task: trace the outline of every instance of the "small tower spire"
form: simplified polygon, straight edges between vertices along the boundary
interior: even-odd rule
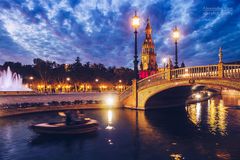
[[[141,59],[141,63],[140,67],[141,69],[140,74],[140,78],[144,78],[149,76],[157,72],[158,70],[157,62],[156,59],[156,55],[154,45],[154,43],[152,39],[152,30],[149,17],[147,18],[147,22],[145,30],[146,37],[145,38],[142,47]]]
[[[152,31],[152,29],[150,23],[150,18],[148,16],[147,21],[147,25],[145,30],[146,34],[146,36],[150,36]]]
[[[219,59],[219,63],[223,63],[222,59],[223,57],[222,51],[222,47],[220,47],[219,50],[219,55],[218,53]]]

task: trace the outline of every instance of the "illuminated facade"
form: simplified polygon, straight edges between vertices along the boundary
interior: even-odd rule
[[[140,79],[144,78],[156,73],[158,69],[157,63],[156,60],[156,54],[154,48],[154,44],[153,42],[151,32],[152,34],[152,29],[150,24],[150,20],[148,18],[147,20],[147,25],[145,30],[146,36],[142,46],[141,60],[140,69],[139,75]]]

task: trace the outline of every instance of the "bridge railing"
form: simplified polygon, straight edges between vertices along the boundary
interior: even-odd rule
[[[120,101],[121,101],[129,96],[132,92],[132,86],[129,87],[125,90],[122,92],[121,91],[119,98],[120,96]]]
[[[171,80],[178,79],[197,78],[218,78],[219,76],[219,70],[218,65],[208,65],[206,66],[201,66],[187,67],[175,69],[170,70],[170,72],[168,71],[158,73],[150,76],[139,81],[138,82],[138,88],[140,89],[147,86],[163,80],[167,80],[167,77],[170,77]],[[223,70],[224,78],[240,78],[240,65],[227,64],[223,64]]]
[[[167,71],[163,71],[165,72],[162,72],[155,74],[143,79],[138,81],[138,89],[139,89],[150,84],[152,84],[156,82],[163,81],[161,80],[166,80],[169,73]]]
[[[202,66],[188,67],[175,69],[171,70],[171,79],[176,79],[193,78],[203,78],[218,77],[218,65],[209,65],[207,66]]]
[[[223,66],[223,70],[224,78],[240,78],[240,65],[234,64],[224,64]]]

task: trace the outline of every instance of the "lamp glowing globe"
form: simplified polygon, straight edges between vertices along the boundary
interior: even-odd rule
[[[140,19],[137,15],[135,11],[135,15],[132,19],[132,25],[134,29],[135,29],[139,28],[140,24]]]

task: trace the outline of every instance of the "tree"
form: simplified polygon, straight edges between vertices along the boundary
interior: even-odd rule
[[[104,64],[98,63],[100,64],[94,63],[92,64],[89,62],[82,64],[79,57],[77,57],[74,63],[68,65],[68,70],[65,70],[65,64],[59,64],[54,61],[45,61],[39,58],[33,59],[33,65],[23,65],[18,62],[5,62],[0,68],[2,70],[6,70],[9,65],[12,71],[18,73],[26,80],[31,76],[34,76],[34,80],[38,82],[40,81],[44,83],[62,83],[66,81],[66,77],[71,77],[72,83],[87,82],[94,82],[97,77],[101,82],[112,83],[117,83],[121,79],[124,83],[130,84],[134,76],[134,73],[132,69],[122,67],[118,68],[114,67],[105,67]]]

